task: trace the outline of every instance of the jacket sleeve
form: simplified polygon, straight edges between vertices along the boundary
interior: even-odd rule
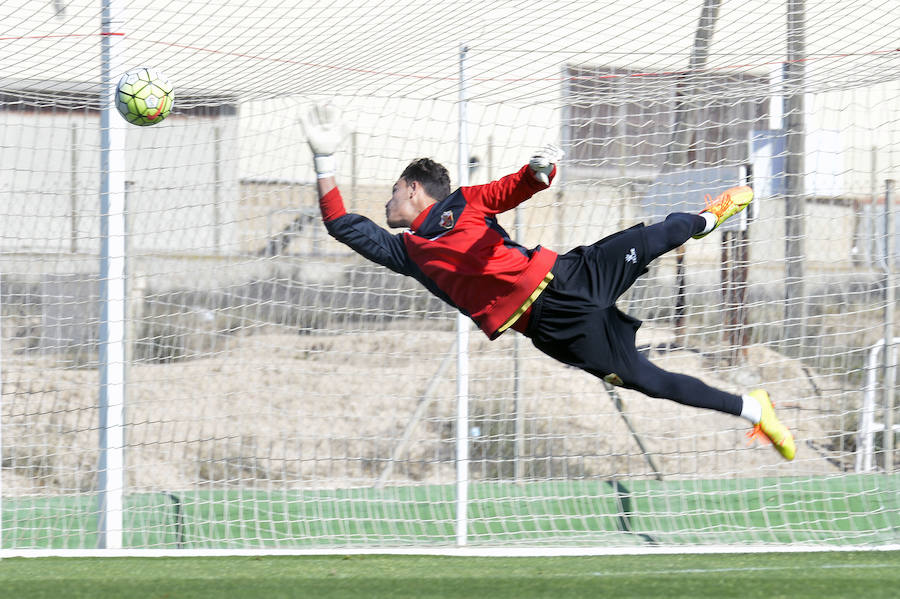
[[[325,226],[330,235],[366,258],[401,274],[411,275],[408,256],[401,234],[392,234],[369,219],[361,215],[346,212],[338,189],[334,188],[320,199],[320,208]]]
[[[538,192],[548,188],[549,184],[545,185],[535,179],[530,171],[529,166],[525,165],[518,171],[487,184],[462,188],[466,201],[471,204],[480,204],[486,212],[496,214],[511,210]],[[550,182],[554,178],[557,171],[555,166],[550,175]]]

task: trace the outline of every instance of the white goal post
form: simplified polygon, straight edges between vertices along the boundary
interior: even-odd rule
[[[311,9],[292,0],[180,2],[159,14],[147,0],[38,3],[8,0],[0,10],[0,133],[0,556],[35,555],[412,552],[521,555],[897,548],[900,544],[894,311],[898,246],[893,181],[900,177],[900,15],[876,0],[726,4],[717,0],[495,3],[348,0]],[[541,244],[559,253],[675,210],[700,211],[705,196],[744,182],[755,189],[754,209],[739,220],[656,261],[618,305],[643,321],[638,346],[655,363],[734,393],[766,387],[798,441],[797,460],[786,464],[772,448],[747,443],[745,421],[605,386],[595,378],[552,361],[511,330],[493,342],[417,283],[370,263],[329,237],[320,220],[312,159],[296,116],[323,98],[342,108],[347,134],[337,157],[337,180],[347,208],[382,224],[392,184],[411,159],[427,155],[448,167],[453,187],[483,184],[519,169],[546,142],[566,150],[554,184],[499,220],[527,248]],[[154,127],[129,126],[108,102],[120,73],[139,65],[164,72],[176,90],[173,113]]]

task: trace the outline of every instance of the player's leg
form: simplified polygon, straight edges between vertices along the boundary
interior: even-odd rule
[[[637,390],[649,396],[669,399],[686,405],[710,409],[742,417],[757,425],[759,430],[771,440],[786,459],[793,459],[794,443],[789,431],[777,418],[766,393],[760,390],[745,396],[738,396],[712,387],[693,377],[666,371],[653,364],[635,349],[635,333],[640,325],[639,321],[614,308],[598,309],[590,303],[591,298],[582,294],[583,286],[566,278],[567,269],[562,276],[555,278],[533,306],[535,310],[526,333],[536,348],[559,361],[586,371],[614,384]]]
[[[640,224],[611,235],[591,245],[578,247],[560,257],[557,268],[570,270],[573,278],[578,278],[584,281],[591,295],[602,308],[612,306],[617,298],[623,294],[656,258],[684,244],[690,239],[703,237],[729,218],[744,209],[753,198],[752,188],[742,186],[727,190],[708,203],[707,207],[699,214],[683,213],[672,213],[662,222],[647,226]]]
[[[622,387],[636,390],[651,397],[668,399],[684,405],[700,408],[710,409],[737,416],[741,415],[744,403],[741,396],[723,391],[713,387],[694,377],[664,370],[651,362],[636,350],[626,366],[620,366],[617,373],[623,382]]]
[[[644,273],[651,262],[662,255],[682,245],[694,236],[701,233],[709,225],[709,221],[701,215],[686,213],[671,213],[663,221],[649,226],[637,225],[609,236],[592,245],[576,248],[561,257],[558,268],[568,268],[573,271],[571,277],[575,279],[583,279],[590,294],[600,307],[610,307],[626,291],[631,287],[639,276]]]
[[[664,221],[648,226],[643,231],[645,238],[646,249],[647,253],[646,262],[649,262],[670,251],[682,245],[694,236],[701,233],[708,225],[707,220],[699,214],[679,213],[673,213],[668,215]]]
[[[636,350],[627,367],[621,367],[622,374],[618,374],[623,387],[633,389],[652,397],[668,399],[684,405],[708,409],[743,417],[755,425],[749,436],[768,439],[785,459],[792,460],[795,454],[795,443],[792,435],[776,416],[767,392],[759,388],[743,396],[726,392],[708,385],[695,377],[667,371],[657,366]]]
[[[609,308],[614,305],[618,297],[630,288],[638,277],[645,273],[650,262],[663,253],[683,243],[704,226],[705,220],[698,215],[679,213],[671,215],[663,222],[648,227],[641,223],[608,236],[590,245],[577,247],[564,254],[560,255],[554,268],[554,276],[559,275],[566,280],[566,293],[581,300],[581,308],[586,311]]]
[[[725,221],[740,212],[749,205],[753,198],[753,190],[747,186],[729,188],[710,201],[707,195],[707,205],[699,214],[675,213],[668,215],[665,221],[646,227],[647,246],[648,262],[681,245],[691,238],[703,238]]]

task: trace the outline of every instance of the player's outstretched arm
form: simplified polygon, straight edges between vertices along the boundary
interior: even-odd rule
[[[485,208],[494,213],[501,213],[512,209],[538,192],[547,188],[552,180],[556,171],[556,163],[563,157],[563,152],[557,146],[548,145],[534,154],[528,163],[516,172],[484,185],[467,188],[468,192],[467,197],[471,202],[477,198]]]
[[[338,108],[328,104],[316,104],[299,119],[302,128],[314,157],[314,167],[316,172],[320,206],[323,222],[330,235],[366,258],[402,274],[409,274],[404,244],[399,235],[393,235],[364,216],[346,212],[343,201],[335,179],[336,164],[334,155],[340,146],[345,132]]]
[[[336,189],[335,173],[336,169],[335,153],[341,145],[344,130],[339,110],[332,103],[314,104],[310,110],[299,118],[299,122],[314,158],[314,167],[317,178],[317,187],[323,219],[326,223],[345,213],[343,204],[338,193],[329,193]]]
[[[332,104],[316,104],[305,114],[300,117],[299,122],[307,139],[309,147],[313,154],[315,170],[319,184],[320,198],[336,186],[335,178],[336,164],[334,153],[340,148],[343,135],[343,125],[339,110]]]

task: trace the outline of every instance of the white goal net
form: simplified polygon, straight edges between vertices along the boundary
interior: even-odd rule
[[[364,550],[468,546],[512,548],[882,547],[900,544],[895,318],[898,221],[891,181],[900,177],[900,14],[889,0],[491,2],[388,0],[175,2],[161,8],[147,0],[4,1],[0,7],[0,408],[3,553],[87,549]],[[391,187],[409,160],[426,155],[446,165],[454,182],[485,183],[521,168],[536,149],[552,141],[566,150],[555,184],[500,219],[514,239],[562,252],[674,210],[700,210],[706,195],[743,182],[755,189],[754,209],[728,227],[659,259],[618,304],[643,322],[637,342],[654,363],[734,393],[765,387],[799,443],[795,462],[745,440],[746,421],[620,390],[547,358],[514,331],[489,342],[475,327],[461,335],[455,312],[415,282],[370,263],[329,237],[320,220],[312,158],[296,117],[325,98],[342,108],[347,134],[338,154],[337,180],[348,208],[382,225]],[[110,106],[107,82],[140,65],[159,69],[175,87],[174,111],[152,128],[127,125]],[[107,204],[110,180],[121,182],[120,203]]]

